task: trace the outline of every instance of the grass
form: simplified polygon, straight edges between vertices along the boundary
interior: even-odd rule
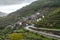
[[[51,38],[45,37],[36,33],[34,33],[27,31],[23,29],[19,29],[21,30],[16,30],[16,33],[20,33],[23,34],[24,38],[24,40],[54,40]],[[6,38],[9,38],[7,37],[11,34],[7,34]],[[1,36],[1,38],[2,38],[2,37]]]
[[[36,40],[34,39],[39,40],[54,40],[52,38],[46,37],[43,36],[36,33],[34,33],[21,29],[16,31],[19,31],[19,33],[23,33],[24,35],[24,40],[26,39],[27,40]]]
[[[42,28],[40,29],[47,30],[60,30],[60,29],[50,28]]]

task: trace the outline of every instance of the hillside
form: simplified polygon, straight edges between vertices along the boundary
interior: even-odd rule
[[[1,12],[0,13],[0,17],[6,16],[8,14]]]
[[[36,24],[37,27],[50,28],[55,28],[60,29],[60,7],[50,12],[50,14],[48,14],[45,18],[38,22]]]
[[[40,0],[36,1],[32,3],[31,4],[26,6],[19,10],[17,10],[17,11],[10,14],[6,17],[1,19],[0,20],[0,28],[3,29],[3,27],[7,27],[6,26],[14,23],[20,20],[20,18],[30,16],[28,15],[34,14],[38,12],[40,12],[42,15],[47,16],[48,14],[49,13],[59,7],[60,7],[60,0]]]
[[[5,17],[0,17],[0,38],[1,40],[59,40],[60,39],[60,32],[59,32],[60,30],[54,30],[54,28],[60,29],[60,0],[37,0],[37,1],[31,3],[30,5],[28,5],[12,13],[9,14],[8,16],[5,16]],[[48,28],[53,28],[53,30],[51,31],[50,30],[47,30]],[[40,29],[40,26],[41,28],[44,28],[44,29]],[[44,30],[46,28],[46,30]],[[41,17],[44,16],[44,17]],[[27,34],[29,34],[27,35]],[[49,36],[51,36],[49,37]],[[26,20],[27,19],[27,20]],[[35,24],[34,23],[35,23]],[[35,26],[34,26],[35,25]],[[36,27],[36,28],[35,27]],[[59,34],[59,35],[58,34]],[[56,39],[57,38],[57,39]]]

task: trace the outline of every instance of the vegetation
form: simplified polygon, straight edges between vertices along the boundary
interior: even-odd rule
[[[53,38],[46,37],[38,34],[36,33],[30,32],[23,29],[20,29],[13,32],[14,33],[9,33],[1,35],[0,34],[0,39],[3,40],[7,39],[6,40],[8,39],[9,40],[53,40]]]
[[[20,20],[20,18],[28,16],[32,14],[36,14],[34,13],[39,12],[42,14],[40,15],[46,15],[51,11],[57,8],[58,7],[60,7],[59,3],[60,5],[60,0],[39,0],[37,1],[36,1],[30,4],[31,5],[26,5],[28,6],[21,8],[23,9],[17,10],[17,11],[10,14],[6,17],[5,18],[1,18],[0,21],[0,29],[4,29],[7,25],[10,25]],[[26,14],[27,14],[27,15],[26,16]]]
[[[17,33],[12,33],[9,38],[11,40],[22,40],[23,38],[23,34]]]
[[[39,35],[35,33],[35,34],[28,31],[23,30],[25,29],[20,28],[20,29],[15,31],[10,27],[9,26],[9,25],[13,25],[14,24],[18,21],[20,21],[21,18],[29,16],[33,14],[36,14],[37,12],[42,13],[40,14],[45,16],[46,17],[41,20],[37,22],[34,23],[37,25],[34,25],[38,27],[49,28],[55,28],[60,29],[60,0],[38,0],[34,2],[29,5],[26,6],[20,9],[15,12],[12,13],[5,17],[0,17],[0,33],[1,31],[0,35],[0,39],[4,40],[8,38],[11,40],[23,40],[21,39],[28,40],[33,40],[31,39],[36,40],[53,40],[55,39],[45,37],[41,35]],[[23,26],[23,28],[24,28],[24,27]]]
[[[9,34],[10,38],[9,36],[10,40],[12,39],[16,40],[16,39],[20,40],[24,39],[22,40],[52,40],[54,39],[50,38],[40,35],[36,33],[31,32],[23,30],[23,32],[20,31],[19,33],[15,33]],[[19,31],[18,29],[16,32]],[[22,30],[22,29],[21,28],[21,30]],[[28,35],[27,36],[27,34],[28,34]],[[19,37],[19,35],[20,35],[20,36]],[[18,37],[17,38],[17,36],[18,36]]]
[[[50,12],[50,14],[48,14],[45,18],[40,21],[36,23],[36,27],[37,26],[48,28],[55,28],[60,29],[60,15],[59,17],[60,13],[60,7]]]

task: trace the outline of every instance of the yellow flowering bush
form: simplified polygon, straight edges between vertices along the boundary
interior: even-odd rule
[[[23,34],[19,33],[13,33],[9,35],[9,39],[12,40],[22,40],[23,38]]]

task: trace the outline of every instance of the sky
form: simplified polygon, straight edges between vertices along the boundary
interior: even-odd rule
[[[0,0],[0,12],[3,12],[8,14],[17,10],[27,5],[28,5],[34,1],[36,0]]]
[[[28,5],[28,3],[26,4],[18,4],[10,5],[4,6],[0,6],[0,12],[3,12],[8,14],[17,10],[27,5]]]

